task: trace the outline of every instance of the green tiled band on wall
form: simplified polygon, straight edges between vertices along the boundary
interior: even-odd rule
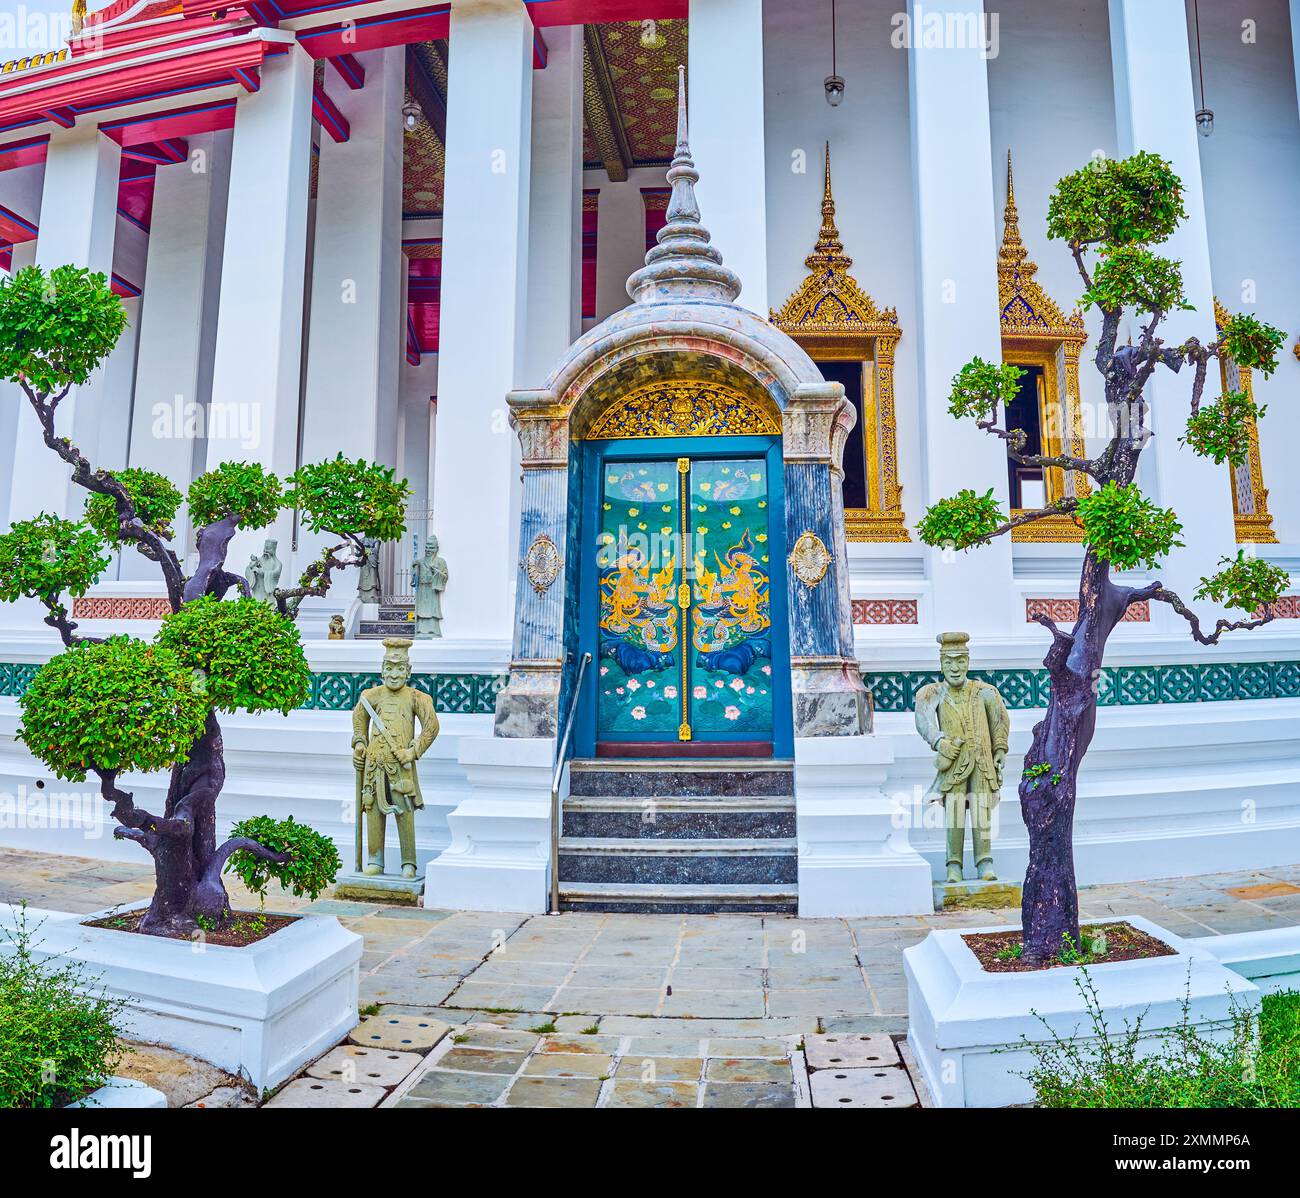
[[[414,674],[410,684],[433,697],[436,711],[445,714],[492,714],[495,710],[496,695],[506,682],[505,674]],[[356,705],[362,690],[380,683],[379,673],[354,673],[328,672],[313,674],[307,709],[349,711]],[[0,695],[21,696],[40,666],[33,664],[0,664]]]
[[[1106,668],[1101,671],[1099,701],[1102,706],[1181,703],[1300,697],[1300,661],[1232,663],[1218,662]],[[415,674],[411,684],[431,695],[438,712],[454,714],[493,714],[497,692],[506,684],[505,674]],[[1046,670],[1015,669],[971,672],[973,677],[996,684],[1010,708],[1045,708],[1050,687]],[[308,710],[352,710],[362,690],[380,683],[378,673],[313,673]],[[868,672],[863,675],[873,694],[877,712],[911,712],[918,688],[941,677],[938,672],[912,672]],[[19,696],[24,692],[39,665],[0,663],[0,695]]]
[[[1300,697],[1300,661],[1232,663],[1215,662],[1103,668],[1099,681],[1099,706],[1184,703]],[[972,671],[971,676],[996,685],[1010,709],[1045,708],[1051,686],[1046,669]],[[941,679],[939,672],[864,672],[864,679],[873,692],[876,712],[904,712],[913,710],[916,692],[927,683]]]

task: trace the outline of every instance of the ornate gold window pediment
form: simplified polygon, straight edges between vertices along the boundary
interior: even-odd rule
[[[846,533],[849,541],[909,541],[899,482],[894,387],[894,354],[901,334],[895,309],[880,309],[849,272],[853,259],[844,253],[836,222],[827,144],[821,207],[822,223],[813,253],[805,259],[809,274],[779,309],[770,312],[770,322],[793,338],[816,362],[860,365],[860,418],[849,442],[856,454],[860,438],[864,487],[855,505],[846,498]],[[853,468],[846,449],[846,474]]]
[[[585,440],[606,440],[630,438],[756,435],[780,435],[782,431],[780,416],[775,407],[725,384],[692,380],[667,380],[644,384],[620,396],[601,411],[585,435]]]
[[[1086,457],[1087,449],[1079,386],[1078,361],[1087,336],[1082,316],[1077,310],[1068,317],[1035,278],[1038,268],[1029,256],[1019,230],[1010,150],[1007,161],[1007,197],[1004,212],[1004,228],[997,261],[1002,352],[1003,362],[1037,369],[1039,431],[1042,453],[1051,457],[1065,453],[1078,457]],[[1081,542],[1082,531],[1070,517],[1054,515],[1013,528],[1012,541],[1053,542]],[[1091,492],[1090,478],[1082,473],[1049,466],[1043,472],[1044,501],[1049,504],[1067,497],[1081,497]],[[1013,506],[1013,515],[1027,510]]]
[[[1272,525],[1272,516],[1267,507],[1268,491],[1264,485],[1258,426],[1253,419],[1248,423],[1249,443],[1246,459],[1238,467],[1228,462],[1235,529],[1235,538],[1238,543],[1277,543],[1278,539]],[[1248,367],[1241,367],[1230,357],[1219,357],[1222,392],[1241,391],[1253,399],[1252,370]],[[1231,315],[1215,296],[1214,303],[1216,329],[1221,330]]]

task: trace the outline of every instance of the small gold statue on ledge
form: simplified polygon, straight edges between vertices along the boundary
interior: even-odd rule
[[[916,730],[935,752],[936,775],[926,795],[928,800],[945,804],[947,882],[962,882],[966,817],[970,812],[972,848],[980,880],[997,881],[992,858],[992,820],[1000,796],[1003,768],[1008,748],[1010,716],[998,690],[990,684],[969,679],[968,633],[947,631],[936,638],[940,646],[940,662],[945,681],[927,684],[918,692],[915,707]]]

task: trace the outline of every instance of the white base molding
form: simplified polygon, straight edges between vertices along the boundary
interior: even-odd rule
[[[550,837],[550,793],[555,751],[554,738],[492,738],[462,740],[458,759],[471,793],[446,817],[451,833],[451,845],[427,866],[424,899],[425,907],[543,914],[548,908]]]
[[[895,754],[890,741],[876,736],[796,738],[794,781],[797,826],[799,915],[803,917],[839,917],[924,914],[934,911],[930,866],[909,843],[907,825],[898,818],[899,807],[882,789]]]
[[[34,929],[33,950],[39,959],[81,963],[93,985],[127,1001],[123,1033],[131,1038],[176,1048],[248,1078],[259,1091],[278,1084],[338,1041],[358,1022],[359,969],[363,941],[331,916],[304,916],[247,948],[224,947],[87,926],[83,923],[134,908],[127,907],[80,917],[28,909],[28,927]],[[16,918],[18,907],[0,907],[0,919],[6,927]]]
[[[987,973],[961,938],[965,935],[1016,929],[1005,925],[936,931],[903,953],[908,989],[908,1041],[937,1107],[998,1107],[1033,1102],[1033,1088],[1022,1076],[1035,1064],[1027,1045],[1049,1043],[1053,1037],[1093,1039],[1092,1027],[1079,986],[1080,969],[1068,967],[1023,972]],[[1230,1034],[1233,1001],[1240,1010],[1257,1011],[1262,997],[1258,985],[1222,964],[1201,941],[1181,938],[1140,917],[1117,915],[1104,922],[1127,922],[1172,946],[1173,955],[1089,966],[1107,1031],[1119,1036],[1141,1016],[1153,1050],[1160,1033],[1181,1023],[1183,1003],[1188,1002],[1191,1021],[1204,1036],[1217,1037]]]
[[[162,1092],[137,1079],[113,1077],[103,1085],[84,1098],[69,1104],[67,1109],[93,1108],[104,1109],[167,1109],[168,1105],[166,1097]]]

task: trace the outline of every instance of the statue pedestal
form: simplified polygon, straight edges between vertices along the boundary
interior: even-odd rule
[[[383,902],[389,904],[419,906],[425,882],[423,875],[410,880],[393,874],[369,875],[346,869],[337,875],[334,886],[333,897],[340,900]]]
[[[958,883],[938,882],[934,883],[934,903],[936,912],[948,909],[1019,909],[1022,899],[1021,885],[1017,882],[1000,880],[988,881],[977,879],[968,879]]]

